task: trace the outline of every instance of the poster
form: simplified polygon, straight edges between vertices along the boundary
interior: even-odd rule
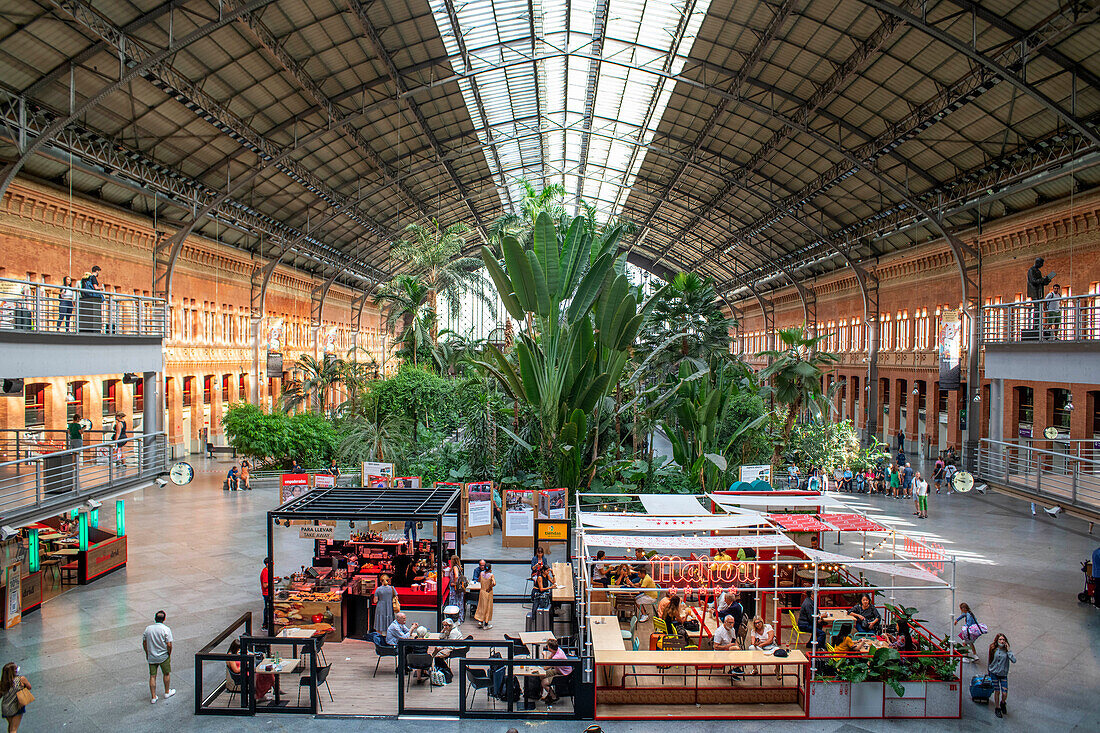
[[[961,325],[960,312],[956,309],[945,309],[941,312],[937,343],[939,366],[939,389],[944,390],[956,390],[960,388]]]
[[[392,480],[392,485],[394,488],[417,489],[421,488],[421,477],[397,477]]]
[[[331,488],[335,487],[335,481],[336,477],[330,474],[322,473],[313,474],[314,488]]]
[[[392,480],[389,476],[367,475],[366,479],[364,482],[364,487],[379,489],[384,489],[390,486]]]
[[[468,527],[474,527],[491,526],[492,520],[492,494],[493,484],[489,482],[468,483]]]
[[[370,462],[364,461],[361,467],[361,476],[364,478],[372,476],[379,476],[392,477],[394,472],[394,467],[392,463]]]
[[[739,480],[750,483],[756,480],[762,480],[769,483],[771,482],[771,465],[740,465]]]
[[[22,590],[21,565],[13,565],[8,569],[7,596],[5,600],[7,611],[6,615],[5,628],[11,628],[21,622]]]
[[[285,473],[280,475],[280,502],[284,503],[290,499],[298,497],[309,491],[309,475],[304,473],[300,474],[291,474]]]
[[[563,488],[558,489],[547,489],[539,492],[539,518],[564,519],[567,515],[566,503],[567,499],[567,490]]]
[[[531,537],[533,533],[534,511],[532,501],[534,492],[530,490],[506,490],[504,498],[506,506],[505,507],[506,534],[512,537]]]

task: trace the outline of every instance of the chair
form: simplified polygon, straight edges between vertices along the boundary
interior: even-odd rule
[[[466,674],[466,678],[472,689],[469,705],[472,707],[477,691],[484,689],[486,692],[486,697],[487,701],[491,700],[494,711],[495,707],[496,698],[489,695],[489,691],[492,685],[492,681],[487,670],[478,668],[467,667]]]
[[[396,671],[397,648],[395,646],[391,646],[374,642],[375,649],[377,657],[376,667],[372,676],[376,677],[380,662],[382,657],[391,657],[395,659],[395,673]]]
[[[621,633],[623,640],[629,640],[635,636],[638,620],[638,616],[632,616],[630,620],[629,629],[622,629]]]
[[[330,702],[334,701],[331,692],[327,679],[329,673],[331,669],[332,664],[328,664],[317,668],[316,679],[318,688],[323,683],[327,690],[330,697]],[[299,682],[298,699],[298,705],[301,706],[301,695],[302,687],[311,687],[310,676],[307,674],[300,678]],[[323,706],[321,704],[320,697],[318,697],[318,707],[323,710]]]
[[[233,699],[240,691],[240,686],[234,682],[227,666],[225,677],[224,689],[230,693],[227,707],[233,708]]]
[[[668,631],[667,626],[664,620],[659,618],[653,618],[654,632],[663,635],[668,635]]]
[[[637,602],[632,594],[617,593],[613,595],[612,604],[615,615],[620,617],[625,612],[633,615],[637,615]]]
[[[317,637],[317,651],[320,655],[321,659],[324,664],[328,664],[323,651],[324,640],[324,634]]]
[[[809,632],[804,632],[799,629],[797,616],[793,610],[788,612],[791,624],[791,628],[789,644],[792,648],[796,648],[802,645],[801,640],[803,636],[809,637]]]
[[[512,644],[513,650],[513,656],[531,656],[530,651],[526,645],[524,645],[518,637],[512,636],[505,634],[504,639]]]
[[[431,680],[430,671],[434,665],[435,659],[427,653],[410,653],[406,654],[405,667],[403,671],[406,677],[406,692],[411,686],[411,676],[410,672],[416,670],[428,672],[428,681],[430,693],[434,686]]]

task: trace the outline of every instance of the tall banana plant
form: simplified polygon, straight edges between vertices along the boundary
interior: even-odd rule
[[[539,451],[547,484],[579,488],[595,458],[594,434],[602,399],[619,380],[643,318],[645,306],[615,265],[616,250],[624,229],[617,225],[598,232],[582,215],[574,218],[566,230],[559,229],[544,210],[535,220],[532,249],[525,249],[514,236],[502,236],[503,265],[486,246],[481,251],[488,271],[509,314],[524,326],[509,355],[490,345],[477,364],[497,379],[511,397],[525,404],[539,421]]]

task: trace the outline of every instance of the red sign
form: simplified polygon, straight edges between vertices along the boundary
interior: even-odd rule
[[[281,474],[280,479],[280,492],[281,502],[285,502],[290,499],[297,497],[305,493],[309,490],[309,474]]]
[[[654,557],[651,561],[655,580],[658,585],[664,587],[693,588],[704,588],[727,587],[734,584],[741,585],[752,585],[758,581],[758,570],[755,564],[720,561],[714,561],[709,558],[697,559],[669,556],[667,557]]]
[[[335,487],[335,483],[336,477],[330,474],[317,473],[319,474],[314,474],[314,488],[331,488]]]
[[[914,565],[938,576],[943,572],[946,556],[941,545],[921,539],[920,543],[907,536],[904,541],[903,549],[905,553],[916,560]]]

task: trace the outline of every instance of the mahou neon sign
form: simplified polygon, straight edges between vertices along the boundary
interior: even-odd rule
[[[694,559],[672,556],[654,557],[651,561],[656,582],[661,587],[695,587],[710,588],[736,585],[751,585],[756,583],[759,577],[758,566],[754,564],[722,561],[714,561],[710,558]]]

